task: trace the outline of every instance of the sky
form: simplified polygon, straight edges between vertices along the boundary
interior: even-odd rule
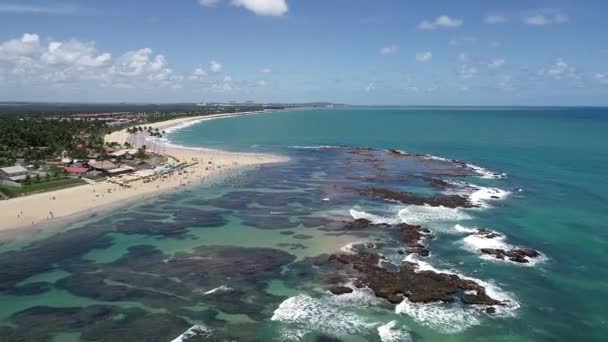
[[[233,0],[108,0],[9,1],[0,0],[0,101],[81,102],[212,102],[237,101],[276,102],[327,102],[368,105],[608,105],[608,1],[602,0]]]

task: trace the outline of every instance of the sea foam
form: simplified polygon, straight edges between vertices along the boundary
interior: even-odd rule
[[[367,322],[361,317],[353,313],[346,310],[342,310],[331,300],[318,299],[302,294],[289,298],[282,302],[274,312],[271,320],[290,325],[283,334],[282,339],[287,340],[300,340],[306,333],[317,332],[334,336],[355,335],[360,335],[368,333],[373,324]]]
[[[394,320],[386,324],[382,325],[377,328],[378,334],[382,342],[406,342],[411,341],[411,336],[410,332],[406,329],[398,326],[398,322]]]
[[[439,222],[467,220],[471,219],[471,216],[461,209],[455,208],[449,208],[440,206],[438,207],[434,207],[426,205],[421,206],[419,205],[408,205],[399,211],[398,214],[402,221],[411,224],[423,224],[431,222]]]
[[[395,307],[395,312],[399,313],[406,314],[421,324],[443,333],[449,334],[461,332],[473,326],[481,324],[481,319],[484,315],[482,311],[485,306],[477,305],[466,305],[457,302],[449,303],[414,303],[406,299]],[[418,272],[423,271],[431,271],[438,273],[456,275],[462,279],[471,280],[484,287],[487,295],[494,299],[501,301],[505,305],[496,305],[492,307],[497,311],[492,315],[499,317],[513,316],[520,305],[513,297],[492,283],[447,270],[434,268],[430,263],[420,260],[415,254],[410,254],[403,260],[415,264]]]
[[[349,210],[351,217],[356,220],[359,219],[365,219],[369,221],[374,224],[395,224],[400,222],[400,219],[396,217],[389,217],[371,214],[364,211],[358,210],[353,208]]]

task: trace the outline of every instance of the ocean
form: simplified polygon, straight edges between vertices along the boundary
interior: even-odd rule
[[[276,153],[290,156],[289,163],[248,169],[219,177],[213,185],[199,185],[59,226],[53,230],[0,244],[0,341],[96,341],[100,340],[181,341],[231,340],[260,341],[601,341],[608,328],[608,176],[608,109],[602,108],[352,108],[268,113],[207,121],[171,132],[168,138],[172,144],[194,148],[202,147],[254,153]],[[381,256],[375,275],[391,281],[404,259],[416,267],[407,277],[428,273],[457,276],[483,287],[487,295],[501,303],[492,306],[467,302],[472,290],[461,287],[446,300],[414,300],[428,290],[412,287],[400,303],[392,303],[357,281],[362,275],[325,261],[330,254],[345,253],[353,261],[359,250]],[[420,205],[377,196],[379,188],[424,196],[463,195],[474,205],[470,208]],[[420,241],[430,253],[427,257],[406,251],[395,227],[404,222],[431,230]],[[522,264],[480,253],[481,248],[507,249],[525,247],[541,253]],[[354,219],[367,219],[369,224],[361,229],[344,229]],[[338,295],[328,291],[334,285],[346,285],[352,292]],[[475,233],[481,227],[500,235],[491,239]]]

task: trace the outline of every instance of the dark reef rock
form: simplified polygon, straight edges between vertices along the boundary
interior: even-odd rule
[[[503,260],[507,259],[514,262],[521,263],[528,263],[530,258],[536,258],[541,255],[539,252],[532,249],[524,248],[519,248],[508,250],[500,249],[484,248],[479,251],[484,254],[491,255],[497,259]]]
[[[8,251],[0,254],[0,292],[10,289],[18,283],[36,274],[52,270],[56,264],[68,259],[77,258],[91,250],[97,248],[102,249],[111,246],[112,239],[102,235],[97,231],[83,228],[80,228],[56,234],[48,238],[30,244],[27,248],[16,251]]]
[[[65,308],[57,308],[42,306],[38,306],[16,313],[10,317],[10,321],[19,328],[3,331],[0,340],[5,341],[51,341],[54,334],[60,332],[81,332],[80,341],[139,341],[162,342],[169,341],[178,336],[190,326],[188,322],[181,318],[164,314],[149,313],[141,309],[136,308],[130,309],[124,309],[112,306],[96,306]]]
[[[447,181],[435,178],[425,178],[424,180],[429,184],[435,187],[441,188],[443,189],[452,187],[452,185],[448,182]]]
[[[296,234],[292,236],[292,238],[297,239],[303,240],[312,239],[313,237],[314,236],[303,234]]]
[[[396,273],[379,266],[382,257],[376,254],[365,253],[357,254],[335,254],[330,256],[327,262],[343,273],[357,278],[360,286],[365,286],[369,288],[379,297],[384,298],[395,305],[407,298],[413,302],[435,302],[439,301],[450,302],[460,297],[465,304],[502,305],[501,302],[490,297],[486,293],[484,287],[471,280],[462,279],[456,275],[418,270],[415,264],[404,262]]]
[[[269,303],[280,303],[283,298],[265,293],[267,280],[280,277],[282,268],[295,260],[294,256],[280,249],[212,246],[202,246],[189,253],[179,252],[173,255],[168,255],[151,246],[142,245],[129,248],[128,253],[114,262],[103,264],[99,269],[93,268],[85,272],[80,272],[59,280],[55,285],[77,295],[98,300],[114,302],[120,301],[139,302],[154,308],[163,308],[171,312],[175,311],[184,312],[183,308],[203,303],[215,309],[231,314],[245,314],[254,319],[264,319],[273,313],[266,308]],[[221,286],[228,286],[235,289],[228,294],[220,294],[205,297],[204,292]]]
[[[494,231],[484,228],[480,228],[476,230],[474,234],[478,236],[483,237],[488,239],[492,239],[497,238],[502,236],[502,235]]]
[[[341,342],[341,340],[335,337],[327,335],[320,335],[316,337],[315,341],[318,342]]]
[[[29,283],[12,288],[5,292],[8,294],[19,296],[28,296],[40,294],[51,290],[52,286],[49,282],[35,282],[33,283]]]
[[[343,229],[348,230],[361,230],[371,228],[386,228],[390,226],[387,224],[374,224],[369,220],[362,218],[358,219],[355,219],[354,221],[346,223],[343,228]]]
[[[418,225],[411,225],[404,223],[394,226],[400,234],[401,240],[407,245],[406,252],[409,254],[417,254],[422,257],[426,257],[430,255],[430,252],[422,242],[428,238],[434,238],[430,230],[422,227]]]
[[[344,294],[351,293],[354,291],[351,287],[345,286],[334,286],[330,288],[329,287],[329,291],[334,294],[336,295],[340,295]]]
[[[278,247],[287,248],[291,250],[304,249],[305,249],[309,248],[305,245],[297,243],[278,243],[277,245]]]
[[[452,208],[467,208],[476,207],[469,200],[468,198],[458,195],[446,195],[424,196],[419,195],[408,192],[402,192],[380,188],[370,187],[358,191],[361,195],[393,201],[397,201],[404,204],[419,205],[429,205],[434,207],[441,206]]]
[[[321,227],[331,222],[329,219],[322,217],[301,216],[299,219],[303,226],[308,228],[317,227]]]

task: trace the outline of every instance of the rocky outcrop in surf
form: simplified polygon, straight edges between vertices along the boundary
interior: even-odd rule
[[[497,259],[503,260],[507,259],[514,262],[521,263],[528,263],[531,261],[528,259],[536,258],[540,256],[539,252],[532,249],[526,248],[517,248],[508,250],[500,249],[486,248],[480,249],[481,253],[494,256]]]
[[[369,188],[360,189],[359,192],[362,196],[366,196],[374,198],[378,198],[391,201],[396,201],[404,204],[413,205],[428,205],[433,207],[437,207],[441,206],[451,208],[468,208],[477,207],[467,197],[459,195],[444,195],[424,196],[408,192],[403,192],[387,189],[375,187],[367,187]]]
[[[484,228],[478,228],[463,240],[483,255],[491,257],[498,260],[507,261],[523,264],[528,264],[540,258],[543,254],[533,249],[522,247],[514,246],[504,242],[505,236],[492,230]]]
[[[425,257],[430,255],[429,251],[423,243],[424,240],[428,238],[434,238],[430,230],[422,227],[418,225],[411,225],[406,223],[402,223],[395,226],[400,235],[401,239],[407,246],[405,250],[407,254],[416,254],[422,257]]]
[[[453,274],[440,273],[426,270],[419,270],[415,263],[403,262],[396,273],[378,265],[383,257],[374,253],[360,253],[358,254],[333,254],[327,259],[327,263],[343,274],[357,279],[356,286],[361,287],[366,287],[372,290],[377,297],[383,298],[394,304],[400,304],[406,297],[409,301],[426,303],[433,302],[449,302],[460,300],[466,304],[491,305],[502,305],[503,303],[487,295],[484,287],[471,280],[465,279]]]

